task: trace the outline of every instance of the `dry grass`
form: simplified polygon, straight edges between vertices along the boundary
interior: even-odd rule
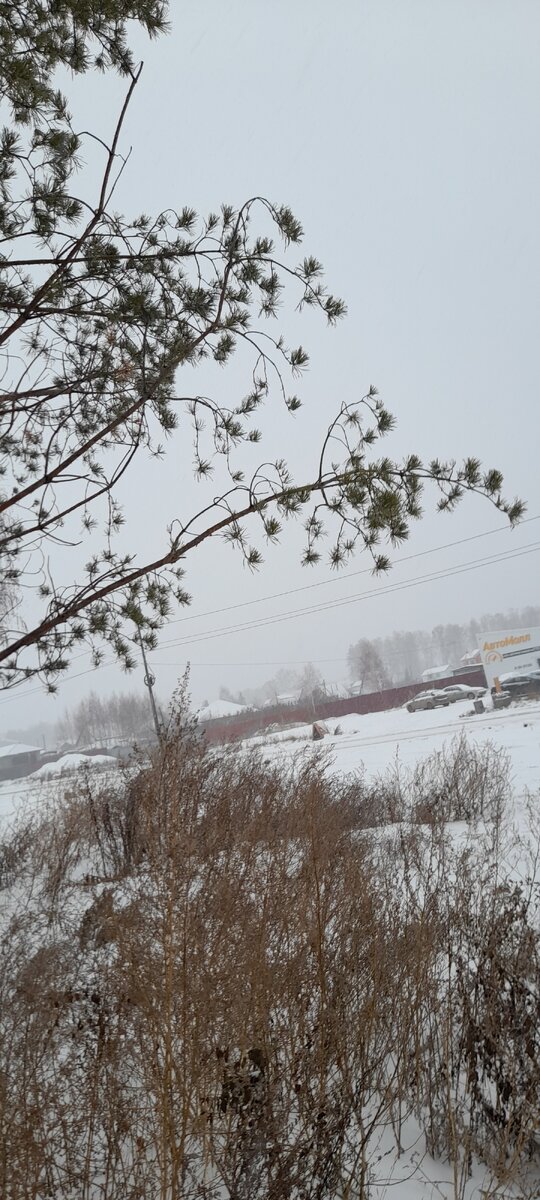
[[[405,1123],[414,1112],[432,1152],[455,1162],[455,1197],[461,1196],[474,1155],[482,1156],[491,1174],[492,1191],[530,1173],[538,1117],[538,989],[540,984],[534,886],[509,888],[494,874],[493,840],[480,852],[456,851],[441,818],[422,828],[411,819],[392,830],[380,829],[387,819],[415,815],[437,784],[432,811],[455,814],[472,790],[472,809],[499,821],[504,785],[501,760],[479,755],[464,759],[461,746],[426,769],[413,788],[395,776],[370,789],[362,779],[335,781],[326,770],[324,757],[277,767],[252,754],[206,751],[192,728],[176,724],[149,768],[128,772],[116,787],[88,779],[3,848],[5,894],[12,907],[3,924],[0,998],[0,1193],[8,1200],[95,1200],[222,1200],[355,1200],[369,1196],[374,1149],[383,1135],[400,1151]]]

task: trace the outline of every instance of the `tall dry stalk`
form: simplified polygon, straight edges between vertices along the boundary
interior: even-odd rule
[[[377,1150],[382,1144],[400,1155],[411,1113],[425,1130],[429,1151],[453,1160],[455,1200],[463,1194],[473,1155],[481,1155],[497,1181],[516,1179],[533,1144],[537,1079],[530,1049],[536,1046],[531,997],[536,996],[538,949],[532,887],[527,898],[501,889],[491,838],[456,848],[444,817],[467,777],[471,812],[499,808],[502,789],[499,759],[436,760],[412,781],[395,774],[371,788],[362,778],[340,781],[328,771],[325,758],[303,756],[288,766],[266,762],[255,753],[206,750],[193,728],[179,721],[152,762],[127,771],[114,787],[85,780],[4,848],[6,911],[2,927],[0,1082],[1,1186],[7,1200],[41,1200],[53,1196],[99,1200],[362,1200],[369,1196]],[[383,825],[406,802],[414,819],[430,778],[437,782],[428,826],[404,816],[400,825]],[[492,985],[495,977],[509,981],[510,992]],[[486,1029],[495,1048],[489,1057]]]

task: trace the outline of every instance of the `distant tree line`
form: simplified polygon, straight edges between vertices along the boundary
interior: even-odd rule
[[[99,742],[108,743],[116,741],[140,739],[152,733],[150,708],[147,696],[133,692],[115,693],[104,697],[92,692],[71,710],[66,711],[56,727],[57,736],[59,741],[82,745]]]
[[[485,631],[540,625],[540,606],[529,606],[524,609],[490,613],[462,624],[453,623],[436,625],[431,631],[396,631],[387,636],[374,639],[361,639],[349,647],[347,658],[351,680],[361,680],[365,691],[373,691],[418,680],[425,669],[446,664],[457,666],[464,655],[479,648]]]
[[[124,741],[135,742],[153,733],[151,713],[148,698],[145,694],[133,692],[114,693],[108,696],[101,696],[92,692],[71,709],[65,711],[57,722],[37,722],[30,726],[8,729],[3,740],[24,741],[53,748],[67,744],[73,747],[84,747],[97,744],[105,746]]]
[[[427,668],[448,663],[456,666],[463,655],[479,648],[483,634],[491,630],[540,625],[540,606],[529,606],[523,609],[491,613],[462,624],[439,624],[429,631],[396,631],[385,637],[374,639],[363,638],[350,646],[347,654],[350,682],[362,681],[362,691],[369,692],[418,680]],[[3,739],[41,741],[52,747],[59,742],[83,745],[141,739],[151,733],[151,715],[147,696],[134,692],[115,693],[104,697],[92,692],[72,709],[66,711],[56,724],[40,723],[30,727],[8,729]],[[234,691],[225,686],[220,687],[219,698],[254,707],[277,701],[280,696],[297,693],[304,699],[319,698],[321,693],[334,686],[326,683],[317,667],[308,662],[300,669],[282,667],[269,679],[259,686]]]
[[[484,634],[492,630],[540,625],[540,606],[528,606],[523,609],[489,613],[461,624],[455,623],[439,624],[431,630],[395,631],[386,636],[373,639],[361,638],[349,647],[347,657],[350,685],[361,682],[363,692],[378,691],[419,680],[424,670],[440,665],[458,666],[463,656],[479,649]],[[234,690],[224,685],[220,689],[219,698],[248,706],[259,707],[289,693],[299,693],[305,700],[335,686],[326,683],[320,671],[311,663],[307,663],[301,670],[283,667],[261,685]]]

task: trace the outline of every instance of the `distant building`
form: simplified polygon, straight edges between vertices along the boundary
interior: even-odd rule
[[[453,670],[453,675],[458,677],[473,672],[483,672],[482,657],[480,649],[465,653],[460,659],[459,665]]]
[[[293,705],[299,703],[301,692],[298,690],[288,693],[281,693],[276,696],[276,701],[277,705]]]
[[[463,654],[460,660],[460,666],[465,667],[473,667],[481,664],[482,662],[481,653],[479,649]]]
[[[198,722],[202,723],[213,720],[233,717],[247,711],[247,706],[238,704],[231,701],[223,700],[217,700],[209,703],[206,703],[197,711],[196,716]]]
[[[427,683],[440,679],[446,678],[452,675],[452,667],[448,664],[425,669],[422,673],[422,682]]]
[[[41,750],[36,747],[20,743],[15,743],[0,747],[0,781],[20,778],[30,774],[39,767],[41,760]]]

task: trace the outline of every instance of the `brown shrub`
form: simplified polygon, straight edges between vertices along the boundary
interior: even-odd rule
[[[512,1051],[531,1039],[521,987],[537,988],[537,939],[529,913],[527,930],[517,898],[493,891],[485,865],[479,895],[471,857],[456,855],[440,822],[426,832],[413,825],[374,830],[395,807],[396,788],[369,787],[361,777],[342,782],[329,773],[327,758],[302,755],[286,768],[252,753],[206,749],[193,727],[177,722],[152,762],[128,770],[115,786],[85,779],[38,820],[11,881],[14,910],[3,926],[0,992],[0,1141],[8,1150],[0,1160],[0,1193],[11,1200],[57,1196],[107,1200],[146,1199],[315,1200],[369,1196],[374,1141],[385,1131],[400,1152],[405,1121],[414,1108],[433,1151],[445,1154],[483,1152],[496,1127],[475,1089],[481,1066],[485,1097],[495,1079],[486,1074],[486,1045],[472,1031],[496,1024],[500,1059],[507,1001],[496,1006],[490,972],[504,970],[517,988]],[[531,1064],[523,1103],[512,1103],[513,1138],[490,1152],[491,1167],[502,1176],[530,1144],[536,1076]],[[474,954],[478,984],[473,1006],[466,1007]],[[489,899],[496,911],[496,929],[490,932]]]

